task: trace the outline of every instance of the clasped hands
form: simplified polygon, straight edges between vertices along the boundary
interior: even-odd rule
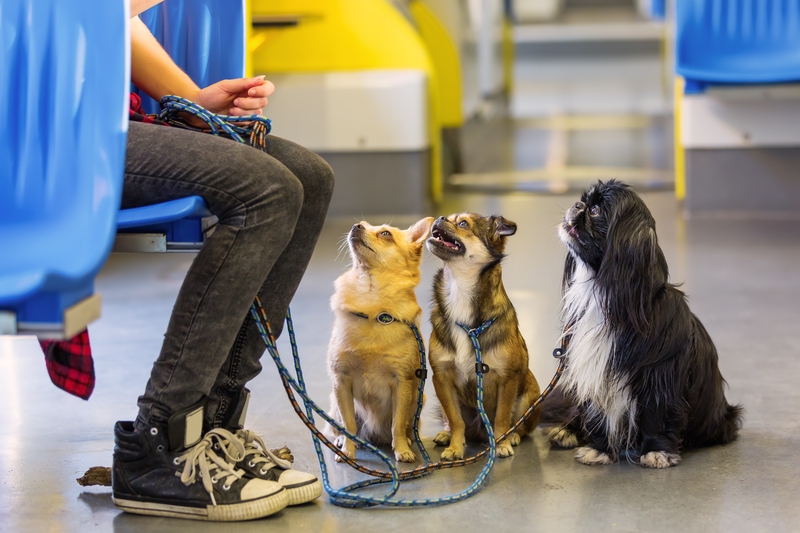
[[[273,83],[264,79],[264,75],[252,78],[244,78],[223,80],[198,91],[193,95],[187,95],[188,99],[201,106],[213,113],[234,116],[255,115],[263,115],[263,109],[268,103],[268,97],[274,92],[275,88]],[[185,115],[185,120],[190,124],[197,127],[205,127],[205,122],[193,116]]]

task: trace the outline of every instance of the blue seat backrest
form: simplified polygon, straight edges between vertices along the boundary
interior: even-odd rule
[[[666,13],[666,0],[651,0],[651,17],[657,20],[661,20],[665,19]]]
[[[109,254],[116,231],[116,218],[120,204],[128,123],[129,52],[129,12],[127,2],[103,0],[69,2],[62,0],[2,0],[0,7],[0,205],[0,305],[6,307],[39,292],[70,293],[73,300],[90,291],[93,278]]]
[[[166,0],[160,4],[142,13],[140,17],[178,66],[183,70],[202,88],[224,79],[243,77],[245,72],[246,41],[244,0]],[[158,104],[134,87],[133,91],[142,97],[143,107],[147,113],[158,113],[160,109]]]
[[[741,84],[754,83],[773,83],[800,80],[800,0],[676,0],[676,72],[689,79],[708,82]]]

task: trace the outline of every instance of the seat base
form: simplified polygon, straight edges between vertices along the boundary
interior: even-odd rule
[[[175,242],[167,240],[167,235],[162,233],[118,233],[112,249],[113,253],[152,253],[175,252],[197,252],[203,247],[203,242]]]
[[[84,331],[90,323],[101,317],[101,295],[96,293],[66,309],[63,314],[63,322],[59,323],[31,322],[16,322],[16,335],[34,335],[43,340],[67,340]]]
[[[685,150],[686,174],[686,189],[685,208],[688,216],[732,216],[754,218],[800,218],[800,208],[796,200],[800,194],[800,182],[797,178],[797,169],[800,165],[800,146],[775,148],[767,147],[728,149],[689,149]]]
[[[371,152],[337,153],[323,152],[319,153],[331,166],[336,176],[336,184],[328,214],[332,217],[351,217],[355,212],[364,216],[377,215],[419,215],[430,212],[432,205],[430,198],[430,150],[405,152]]]

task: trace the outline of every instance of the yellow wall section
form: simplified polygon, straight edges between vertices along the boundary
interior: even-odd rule
[[[260,72],[283,72],[382,69],[419,69],[427,71],[431,69],[431,63],[424,45],[415,30],[401,14],[387,0],[250,0],[252,15],[300,15],[304,17],[298,26],[283,28],[254,28],[251,49],[254,70]],[[253,48],[252,44],[263,40],[262,44]]]
[[[513,90],[514,66],[514,53],[513,30],[513,25],[506,15],[503,21],[503,32],[502,36],[503,56],[504,82],[504,90],[507,97],[510,97]]]
[[[272,73],[391,69],[413,69],[425,71],[429,81],[429,114],[432,170],[432,196],[435,201],[441,200],[443,184],[441,172],[440,105],[437,74],[424,43],[415,29],[387,0],[249,0],[249,8],[251,15],[302,15],[302,19],[296,27],[272,28],[253,28],[247,44],[253,73]]]
[[[450,35],[431,10],[420,1],[413,1],[410,6],[420,34],[425,43],[437,74],[441,108],[441,122],[443,127],[454,128],[463,126],[462,93],[462,81],[460,57]]]
[[[685,154],[680,135],[681,127],[681,106],[684,89],[684,80],[681,76],[676,76],[674,90],[674,149],[675,159],[674,163],[675,169],[675,192],[677,199],[681,200],[685,199],[686,189]]]

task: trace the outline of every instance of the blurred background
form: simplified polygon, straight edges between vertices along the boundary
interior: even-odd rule
[[[254,0],[251,6],[254,24],[249,42],[250,69],[273,80],[278,88],[269,112],[276,132],[320,152],[333,166],[338,178],[331,214],[395,214],[420,212],[420,206],[441,200],[448,191],[556,193],[582,189],[594,179],[622,178],[643,189],[674,190],[672,64],[667,4],[655,0],[472,0],[288,1]],[[319,107],[307,114],[309,100]]]
[[[427,529],[496,530],[499,526],[563,531],[798,531],[800,471],[793,459],[800,437],[800,345],[794,332],[800,317],[800,201],[800,0],[167,0],[140,16],[179,65],[202,86],[225,78],[264,74],[277,88],[266,109],[275,134],[319,152],[335,169],[336,185],[327,223],[292,305],[310,395],[326,408],[331,387],[324,364],[333,318],[328,302],[335,280],[350,264],[338,245],[353,223],[363,220],[406,227],[421,217],[467,211],[504,216],[518,223],[518,233],[509,240],[502,274],[530,352],[530,367],[543,385],[557,366],[550,355],[562,331],[558,313],[565,251],[554,229],[584,188],[596,180],[620,179],[633,185],[652,211],[673,282],[679,283],[716,343],[730,403],[744,403],[747,418],[739,440],[728,446],[687,453],[680,467],[654,473],[623,463],[598,469],[576,465],[569,452],[552,451],[540,431],[522,443],[513,460],[499,461],[485,489],[472,502],[428,511],[350,511],[319,501],[259,522],[221,526],[227,531],[279,531],[406,530],[406,515]],[[119,111],[127,118],[129,75],[124,69],[126,20],[121,1],[1,0],[0,27],[0,248],[0,472],[0,531],[198,531],[196,524],[120,514],[104,487],[82,488],[75,481],[89,466],[111,465],[113,423],[133,418],[184,277],[214,220],[199,196],[120,212],[119,199],[127,122],[108,119]],[[298,468],[320,473],[307,431],[292,411],[272,364],[264,359],[265,370],[253,382],[248,424],[274,446],[291,445]],[[98,381],[88,404],[51,385],[37,340],[68,340],[88,327]],[[476,466],[439,473],[413,485],[413,493],[429,498],[466,489],[478,471]],[[428,339],[432,279],[441,262],[426,253],[417,297],[423,310],[421,333]],[[427,408],[422,432],[429,447],[441,421]],[[333,486],[341,486],[359,477],[339,465],[331,470]],[[84,45],[85,58],[58,40],[70,36]],[[114,95],[113,112],[95,104]]]

